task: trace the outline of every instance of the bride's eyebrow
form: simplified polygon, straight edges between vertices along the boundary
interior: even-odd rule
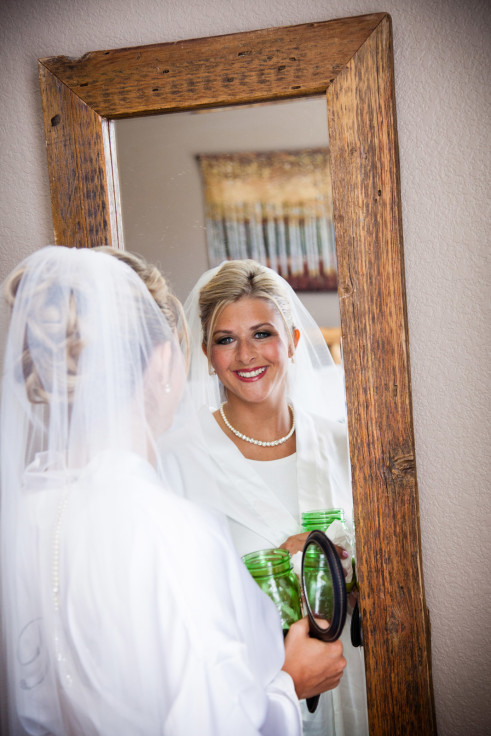
[[[251,332],[256,331],[262,328],[266,327],[270,329],[275,329],[271,323],[267,322],[263,322],[256,325],[253,325],[249,328]],[[213,331],[213,337],[215,337],[218,335],[233,335],[235,330],[221,328]]]

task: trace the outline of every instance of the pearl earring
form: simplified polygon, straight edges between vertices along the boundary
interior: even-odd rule
[[[168,394],[169,393],[171,392],[171,388],[168,382],[164,386],[164,392]]]

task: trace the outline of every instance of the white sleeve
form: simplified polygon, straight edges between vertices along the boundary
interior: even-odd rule
[[[164,725],[164,733],[174,736],[188,736],[193,733],[202,736],[300,736],[302,732],[300,709],[291,678],[287,673],[279,672],[268,686],[264,686],[248,669],[245,657],[237,654],[216,664],[195,661],[194,652],[187,652],[188,667],[179,680],[179,688],[175,695]]]
[[[296,695],[292,678],[285,671],[280,671],[273,681],[267,689],[268,703],[268,709],[266,719],[261,730],[261,734],[278,734],[278,736],[296,736],[302,732],[301,717],[299,702]]]
[[[194,549],[199,548],[199,578],[194,578],[192,587],[181,586],[178,597],[171,596],[179,610],[173,618],[174,632],[178,620],[183,640],[180,646],[172,647],[177,660],[187,659],[187,667],[173,667],[183,673],[165,730],[174,736],[186,736],[190,733],[198,733],[203,736],[301,736],[302,730],[299,704],[291,677],[281,669],[284,662],[283,636],[278,614],[274,605],[253,580],[235,551],[225,528],[216,520],[203,515],[199,528],[191,524]],[[192,606],[193,599],[202,602],[199,610]]]

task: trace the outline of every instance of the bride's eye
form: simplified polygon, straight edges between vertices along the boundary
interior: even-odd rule
[[[226,345],[230,344],[233,340],[234,339],[230,336],[227,336],[216,339],[215,342],[218,345]]]
[[[272,333],[268,331],[263,330],[255,333],[254,332],[254,337],[259,339],[263,339],[271,336]]]

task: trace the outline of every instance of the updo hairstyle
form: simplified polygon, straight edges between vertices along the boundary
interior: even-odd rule
[[[184,312],[181,303],[173,294],[165,278],[159,269],[154,265],[149,263],[140,255],[127,251],[119,250],[109,246],[100,246],[93,249],[113,256],[122,261],[132,268],[143,281],[168,323],[172,330],[176,330],[185,324]]]
[[[263,299],[273,304],[283,320],[290,343],[294,349],[293,334],[295,327],[287,293],[282,284],[279,276],[275,277],[270,270],[252,259],[227,261],[201,290],[199,297],[199,312],[202,330],[202,339],[207,351],[209,365],[211,352],[211,340],[216,322],[225,307],[243,297]]]
[[[84,292],[74,284],[67,299],[62,299],[60,295],[64,292],[48,265],[43,278],[38,282],[37,287],[29,292],[28,315],[21,361],[16,370],[19,381],[24,383],[28,400],[32,403],[48,404],[62,397],[54,394],[53,386],[64,387],[68,401],[72,400],[79,377],[77,373],[79,358],[85,345],[80,334],[86,334],[81,328],[86,309]],[[178,299],[172,294],[164,277],[156,267],[147,263],[141,256],[102,245],[91,250],[114,256],[132,269],[145,285],[170,328],[182,341],[186,351],[188,338],[183,308]],[[9,306],[13,309],[23,277],[30,266],[24,262],[9,276],[4,285],[4,296]],[[153,320],[150,310],[144,319]]]
[[[77,311],[77,299],[73,290],[66,304],[60,303],[58,288],[48,269],[45,279],[30,296],[29,313],[32,317],[26,326],[22,354],[16,371],[19,381],[24,382],[27,397],[30,402],[36,404],[49,404],[54,400],[52,384],[65,385],[68,399],[72,399],[77,383],[77,371],[79,358],[84,346],[80,333],[80,316]],[[8,277],[4,284],[4,296],[8,305],[13,309],[22,279],[28,268],[24,263]],[[35,345],[35,360],[31,347]]]
[[[167,281],[161,271],[154,265],[146,261],[141,255],[128,251],[119,250],[109,246],[99,246],[93,249],[113,256],[127,265],[141,278],[171,328],[177,335],[186,359],[186,364],[189,364],[189,335],[184,310],[181,303],[172,292]]]

